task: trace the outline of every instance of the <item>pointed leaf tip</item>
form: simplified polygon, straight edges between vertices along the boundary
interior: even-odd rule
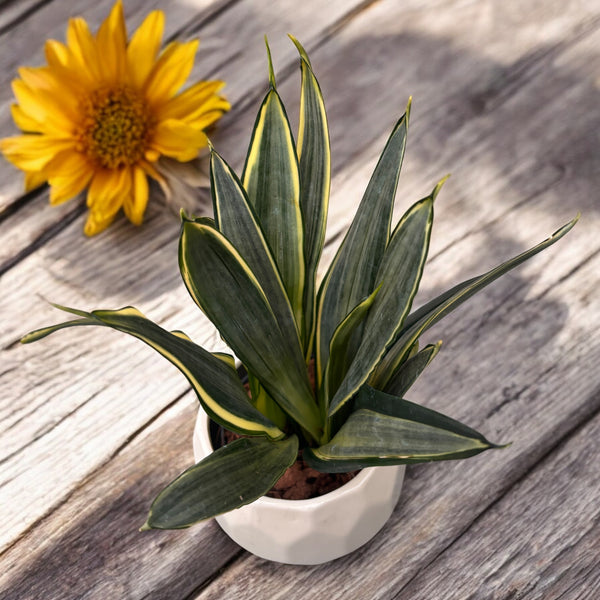
[[[448,174],[440,180],[436,185],[433,190],[431,194],[432,200],[435,200],[440,191],[442,187],[449,178],[451,174]]]
[[[90,313],[84,311],[69,307],[56,303],[45,300],[53,307],[59,310],[82,317],[86,318],[90,318]]]
[[[293,42],[297,49],[302,60],[304,60],[307,64],[312,69],[311,65],[310,60],[307,53],[302,45],[292,34],[288,34],[288,36],[292,42]]]
[[[268,62],[269,76],[269,80],[270,86],[274,89],[276,89],[276,84],[272,59],[270,48],[268,41],[267,35],[265,35],[264,38],[267,54]]]
[[[557,237],[561,237],[570,231],[576,224],[580,220],[581,214],[579,211],[576,216],[570,221],[561,227],[551,235],[549,239],[552,239]]]
[[[147,520],[142,527],[138,530],[141,532],[152,530],[152,528],[149,524]]]
[[[405,113],[406,117],[406,121],[408,122],[410,118],[410,114],[411,110],[412,102],[413,97],[411,96],[410,95],[406,106]]]

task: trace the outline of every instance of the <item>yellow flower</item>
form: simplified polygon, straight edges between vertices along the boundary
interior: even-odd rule
[[[98,233],[110,224],[121,207],[132,224],[141,224],[148,200],[148,176],[165,183],[155,166],[162,155],[185,163],[195,159],[200,149],[208,145],[204,130],[229,109],[229,103],[217,93],[224,84],[220,81],[200,81],[179,94],[192,69],[198,41],[169,43],[159,54],[164,26],[164,12],[152,11],[128,41],[121,0],[118,0],[94,37],[82,17],[69,20],[65,44],[49,39],[44,47],[48,66],[19,68],[19,78],[12,82],[17,104],[12,105],[12,116],[24,135],[0,140],[0,148],[8,160],[25,172],[25,188],[29,190],[47,181],[50,186],[50,202],[55,205],[68,200],[87,188],[88,218],[84,229],[87,236]]]

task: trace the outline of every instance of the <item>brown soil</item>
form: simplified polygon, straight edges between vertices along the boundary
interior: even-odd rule
[[[313,498],[326,494],[340,487],[355,477],[358,473],[358,471],[350,473],[322,473],[307,466],[300,457],[291,467],[290,466],[266,496],[274,498],[280,498],[294,500]]]
[[[289,467],[273,487],[266,495],[273,498],[296,500],[307,499],[320,496],[335,490],[354,478],[359,471],[348,473],[323,473],[311,468],[299,457],[293,465]],[[242,436],[224,429],[226,444]]]

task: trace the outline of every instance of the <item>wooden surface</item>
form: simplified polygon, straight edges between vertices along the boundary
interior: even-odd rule
[[[44,299],[84,309],[135,306],[164,327],[182,329],[210,349],[223,348],[217,335],[189,299],[177,272],[178,218],[155,197],[143,228],[135,228],[122,219],[96,239],[83,238],[83,210],[77,201],[50,208],[46,190],[22,196],[20,173],[0,161],[0,514],[0,597],[14,599],[265,599],[594,599],[600,597],[600,208],[600,2],[596,0],[479,0],[335,1],[183,0],[167,3],[124,0],[130,31],[155,6],[166,8],[168,36],[202,38],[194,76],[224,78],[233,108],[212,136],[217,149],[239,170],[267,77],[262,35],[269,34],[280,89],[294,124],[297,120],[298,73],[295,50],[284,34],[291,32],[306,45],[324,93],[330,121],[334,175],[325,266],[346,229],[387,135],[410,95],[414,97],[409,143],[397,201],[398,212],[429,192],[440,176],[453,173],[438,200],[430,255],[417,304],[539,241],[581,211],[581,221],[568,237],[492,286],[431,331],[428,340],[444,339],[443,349],[409,398],[463,420],[498,442],[514,441],[510,448],[460,462],[410,467],[398,507],[383,531],[356,553],[320,567],[295,567],[265,562],[241,550],[211,522],[178,532],[138,532],[154,494],[192,461],[191,436],[197,403],[180,373],[138,342],[105,330],[69,330],[31,346],[17,344],[24,332],[63,319]],[[42,64],[44,38],[62,39],[73,2],[27,0],[0,5],[0,137],[16,133],[10,118],[11,82],[18,66]],[[79,1],[76,8],[95,28],[110,10],[111,0]]]

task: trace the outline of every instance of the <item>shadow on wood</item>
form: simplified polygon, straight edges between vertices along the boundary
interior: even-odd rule
[[[52,515],[51,519],[43,519],[25,534],[18,544],[7,550],[3,557],[6,565],[11,565],[0,577],[0,588],[4,599],[50,598],[54,600],[78,598],[140,598],[146,594],[153,598],[183,598],[199,587],[243,551],[225,535],[214,521],[187,530],[138,532],[139,527],[144,523],[151,501],[164,485],[193,463],[191,441],[196,412],[194,404],[188,404],[180,408],[152,432],[142,434],[80,486]]]

